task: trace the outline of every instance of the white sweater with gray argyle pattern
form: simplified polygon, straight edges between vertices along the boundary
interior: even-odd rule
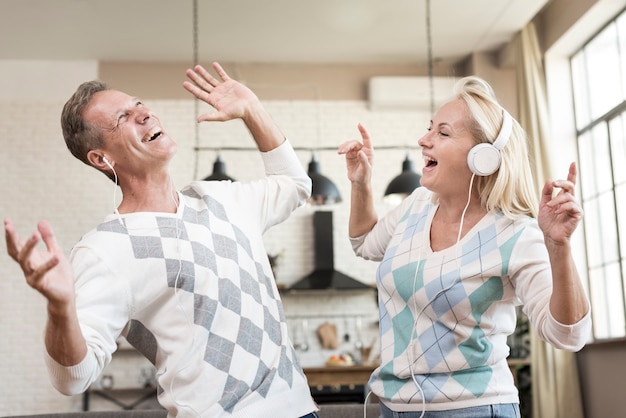
[[[88,354],[82,362],[72,367],[63,367],[47,357],[49,369],[55,387],[64,393],[73,394],[86,390],[110,361],[118,336],[122,335],[157,367],[158,399],[172,417],[300,417],[316,410],[307,382],[288,336],[283,308],[261,236],[268,228],[285,220],[310,194],[310,179],[287,141],[276,149],[262,154],[267,177],[251,182],[194,182],[179,193],[180,203],[177,213],[138,213],[108,216],[97,228],[85,235],[72,251],[71,260],[76,279],[76,302],[81,328],[88,345]]]
[[[508,356],[507,336],[514,331],[516,324],[516,306],[522,304],[539,337],[560,349],[576,351],[582,348],[590,332],[590,314],[576,324],[566,325],[558,323],[552,316],[549,309],[552,281],[549,259],[542,235],[535,219],[524,217],[514,221],[498,213],[488,213],[455,245],[440,251],[431,251],[429,230],[438,205],[432,203],[432,192],[420,187],[396,208],[380,219],[370,233],[351,240],[356,253],[363,258],[380,261],[377,274],[379,297],[381,347],[381,365],[373,372],[370,382],[371,390],[391,409],[397,411],[421,410],[424,401],[426,410],[438,411],[501,403],[518,403],[518,393],[506,361]]]

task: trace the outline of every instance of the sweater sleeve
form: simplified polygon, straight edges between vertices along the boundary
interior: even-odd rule
[[[297,204],[302,205],[311,195],[312,182],[299,160],[290,142],[286,139],[285,142],[273,150],[261,153],[262,158],[265,166],[265,171],[267,176],[286,176],[293,182],[297,193]]]
[[[305,171],[289,141],[285,140],[280,146],[270,151],[261,153],[267,178],[259,180],[266,183],[262,206],[264,210],[261,216],[265,221],[265,229],[284,221],[296,209],[304,204],[311,195],[311,179]]]
[[[76,304],[78,317],[82,333],[88,348],[85,358],[78,364],[67,367],[59,364],[46,353],[45,358],[50,378],[54,387],[60,392],[66,395],[71,395],[84,392],[100,375],[105,366],[110,363],[113,353],[117,347],[116,341],[128,321],[130,306],[130,291],[123,281],[115,277],[111,271],[93,251],[77,246],[72,252],[70,258],[76,278],[75,282]]]
[[[587,341],[591,325],[591,319],[589,313],[575,324],[568,325],[559,323],[552,315],[549,308],[552,291],[552,276],[548,253],[543,240],[543,235],[533,220],[527,224],[522,239],[515,248],[511,256],[509,271],[515,283],[517,296],[523,304],[523,310],[533,325],[539,337],[556,348],[571,351],[579,351]]]
[[[401,218],[415,205],[422,207],[430,201],[430,192],[426,189],[421,187],[416,189],[413,193],[402,201],[402,203],[381,217],[371,230],[362,236],[349,238],[354,252],[358,256],[368,260],[377,261],[381,261],[392,237]]]
[[[232,184],[236,201],[243,202],[250,207],[261,210],[251,212],[250,216],[258,215],[258,223],[264,232],[269,228],[286,220],[293,211],[304,204],[311,194],[311,180],[304,169],[289,141],[285,140],[280,146],[270,151],[260,153],[265,169],[266,177],[248,182],[236,182]]]

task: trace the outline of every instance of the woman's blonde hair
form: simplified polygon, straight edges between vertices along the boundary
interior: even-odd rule
[[[514,219],[524,215],[537,217],[538,197],[532,175],[529,158],[527,137],[525,132],[517,121],[513,119],[513,125],[510,137],[500,152],[501,162],[499,169],[494,173],[488,176],[476,176],[475,183],[483,206],[489,211],[502,211],[505,216]],[[469,118],[467,127],[477,143],[493,143],[497,137],[503,123],[503,108],[498,102],[491,86],[481,78],[474,76],[469,76],[461,79],[454,85],[454,99],[460,99],[465,103],[468,111]]]

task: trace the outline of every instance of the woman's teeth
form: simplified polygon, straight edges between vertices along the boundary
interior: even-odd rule
[[[428,168],[428,166],[432,166],[437,165],[437,160],[428,157],[426,158],[425,159],[425,164]]]

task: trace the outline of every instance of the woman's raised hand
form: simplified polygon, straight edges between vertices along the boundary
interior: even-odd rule
[[[575,199],[575,188],[577,176],[577,168],[575,163],[570,164],[567,180],[563,180],[547,181],[544,186],[539,207],[538,219],[538,223],[546,238],[546,244],[551,244],[560,245],[568,243],[573,233],[583,216],[583,212],[579,204]],[[555,194],[554,189],[561,189]]]
[[[356,140],[352,140],[345,142],[339,146],[338,151],[339,155],[345,155],[348,179],[353,183],[369,183],[371,179],[372,167],[374,152],[370,137],[367,131],[362,124],[358,124],[358,128],[361,134],[362,142]]]

